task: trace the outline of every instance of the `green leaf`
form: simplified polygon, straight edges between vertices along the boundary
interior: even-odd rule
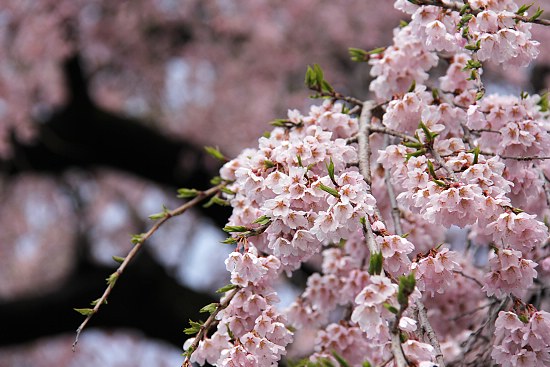
[[[482,63],[478,60],[477,60],[472,59],[468,60],[466,65],[463,69],[463,71],[474,69],[478,69],[482,67]]]
[[[183,330],[184,333],[188,335],[193,335],[197,334],[200,330],[203,323],[202,321],[197,322],[190,320],[189,321],[190,327]]]
[[[100,301],[101,299],[99,298],[95,300],[90,303],[92,306],[96,306]],[[108,303],[106,298],[103,302],[103,304],[107,304]]]
[[[351,367],[349,363],[339,354],[335,351],[332,351],[332,354],[337,361],[341,367]]]
[[[231,190],[226,187],[222,187],[221,190],[224,193],[228,195],[234,195],[237,193]]]
[[[535,3],[530,3],[532,4],[527,4],[521,5],[517,11],[516,12],[517,15],[522,15],[530,9],[534,4]]]
[[[275,163],[269,160],[264,160],[264,162],[263,163],[265,168],[268,169],[275,167]]]
[[[525,91],[522,91],[520,94],[520,98],[523,100],[527,99],[529,97],[529,93]]]
[[[305,85],[310,89],[314,89],[314,88],[316,84],[316,78],[315,73],[312,67],[311,66],[307,66],[305,77]]]
[[[470,6],[469,3],[467,3],[463,5],[460,10],[459,14],[462,16],[469,10],[470,10]]]
[[[458,27],[459,29],[463,27],[475,16],[471,15],[473,14],[467,13],[463,15],[458,25]]]
[[[82,315],[87,316],[88,316],[94,313],[94,310],[90,308],[75,308],[73,309]]]
[[[530,17],[529,20],[530,21],[532,22],[539,18],[544,12],[544,10],[539,7],[533,16]]]
[[[325,80],[324,79],[321,83],[321,87],[322,91],[328,93],[332,93],[334,92],[334,88]]]
[[[319,361],[321,365],[321,367],[335,367],[333,363],[327,358],[320,358]]]
[[[204,148],[207,153],[213,157],[219,160],[223,161],[227,161],[227,158],[220,152],[218,148],[216,148],[209,146],[205,146]]]
[[[154,220],[156,220],[161,219],[170,215],[167,207],[163,205],[163,211],[161,212],[150,215],[149,214],[149,219]]]
[[[438,179],[437,175],[436,175],[434,167],[432,162],[428,158],[427,162],[428,168],[430,174],[434,179]]]
[[[190,358],[192,354],[195,350],[193,346],[191,346],[182,354],[185,358],[186,357]]]
[[[270,125],[277,127],[287,127],[290,122],[288,119],[276,119],[272,121],[271,120]]]
[[[409,23],[408,22],[404,20],[400,20],[399,25],[400,28],[404,28],[404,27],[408,26]]]
[[[222,243],[225,244],[237,244],[237,240],[236,239],[232,237],[229,237],[224,240],[220,242]]]
[[[144,234],[142,233],[140,234],[136,234],[132,235],[131,239],[131,243],[135,245],[139,243],[143,242],[144,238]]]
[[[204,208],[208,208],[212,206],[213,205],[228,206],[229,204],[228,202],[224,200],[217,196],[213,196],[208,202],[203,205]]]
[[[397,299],[403,310],[408,306],[408,299],[415,289],[416,281],[415,277],[413,273],[406,276],[399,277],[399,283],[398,290]]]
[[[473,164],[477,164],[478,162],[480,150],[479,146],[476,146],[473,150],[474,155]]]
[[[482,99],[485,94],[485,90],[483,89],[479,90],[476,94],[476,100],[478,100]]]
[[[326,165],[329,177],[336,187],[337,185],[335,179],[334,169],[335,170],[334,164],[332,160],[332,158],[330,158],[330,162]]]
[[[218,303],[211,303],[205,306],[200,309],[200,313],[207,313],[211,314],[216,311],[219,305]]]
[[[216,293],[225,293],[229,291],[238,287],[237,285],[233,284],[228,284],[222,287],[217,290],[216,289]]]
[[[415,152],[409,153],[406,154],[406,161],[407,161],[412,157],[416,157],[424,155],[426,152],[426,150],[424,149],[420,149]]]
[[[462,30],[461,36],[466,39],[469,39],[469,27],[467,26],[465,27],[463,27]]]
[[[303,167],[302,160],[301,161],[301,156],[297,155],[297,159],[299,167]]]
[[[382,252],[378,252],[378,253],[371,254],[371,257],[369,263],[369,267],[368,271],[370,275],[377,275],[381,274],[383,267],[383,257]]]
[[[108,285],[111,286],[115,284],[118,279],[120,273],[114,272],[107,278],[106,279]]]
[[[230,233],[235,232],[245,232],[250,230],[247,227],[243,226],[225,226],[223,229],[223,231]]]
[[[414,91],[416,87],[416,82],[417,81],[413,80],[408,90],[408,93],[414,92]]]
[[[180,198],[192,198],[196,197],[199,193],[199,191],[195,189],[181,188],[177,190],[177,197]]]
[[[398,309],[391,305],[392,304],[387,303],[383,303],[383,306],[389,311],[394,314],[396,314],[398,313]]]
[[[550,107],[549,102],[549,92],[547,91],[541,96],[539,101],[537,104],[539,105],[540,109],[541,112],[545,112],[549,111]]]
[[[323,184],[320,184],[319,187],[322,190],[337,198],[340,198],[340,195],[337,190],[334,189]]]
[[[268,217],[264,215],[260,217],[253,222],[255,224],[266,225],[271,219]]]
[[[116,256],[112,256],[112,258],[115,262],[120,263],[124,262],[125,258],[123,257]]]
[[[366,361],[362,363],[362,367],[372,367],[372,364],[370,362]]]
[[[432,92],[432,98],[435,100],[439,100],[440,96],[439,95],[439,90],[436,88],[432,88],[431,94]]]
[[[464,46],[465,48],[466,49],[474,52],[478,51],[481,47],[480,44],[480,40],[479,40],[474,44],[468,44]]]
[[[211,184],[215,186],[216,185],[220,184],[222,182],[222,178],[219,176],[214,176],[210,181]]]
[[[316,81],[317,85],[320,86],[324,80],[324,75],[323,71],[319,65],[318,64],[314,64],[313,66],[314,74]]]
[[[529,323],[529,317],[525,314],[520,314],[519,316],[518,314],[518,319],[522,322],[526,324]]]
[[[354,48],[350,48],[348,49],[351,60],[355,62],[363,62],[368,61],[369,57],[369,56],[368,52],[362,49]]]
[[[421,143],[417,142],[412,142],[406,141],[408,142],[403,142],[402,144],[407,147],[412,148],[419,149],[423,147],[423,145]]]

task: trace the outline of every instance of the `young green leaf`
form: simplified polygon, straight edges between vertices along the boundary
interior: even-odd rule
[[[537,104],[539,105],[540,109],[541,112],[545,112],[549,111],[550,108],[549,103],[549,92],[547,91],[541,96],[539,101]]]
[[[389,311],[394,314],[396,314],[398,313],[398,309],[391,305],[392,304],[387,303],[383,303],[384,308],[385,308]]]
[[[192,198],[196,197],[199,193],[199,191],[195,189],[181,188],[177,190],[177,197],[180,198]]]
[[[94,313],[94,310],[90,308],[75,308],[73,309],[82,315],[87,316],[88,316]]]
[[[99,298],[95,300],[90,303],[92,306],[96,306],[100,301],[100,299]],[[103,302],[103,304],[107,304],[108,303],[106,298]]]
[[[532,22],[539,18],[544,12],[544,10],[539,7],[535,13],[534,14],[534,15],[529,18],[529,21]]]
[[[218,148],[216,148],[209,146],[205,146],[204,148],[207,153],[213,157],[219,160],[223,161],[227,161],[227,158],[220,152]]]
[[[232,244],[237,244],[237,240],[236,239],[232,237],[229,237],[224,240],[220,242],[224,244],[229,244],[234,245]]]
[[[213,196],[208,202],[203,205],[204,208],[208,208],[212,206],[213,205],[228,206],[229,204],[228,202],[224,200],[217,196]]]
[[[413,80],[408,90],[408,93],[414,92],[414,91],[416,88],[416,82],[417,81]]]
[[[351,367],[349,363],[339,354],[335,351],[332,351],[332,354],[337,361],[339,363],[340,367]]]
[[[408,305],[408,299],[415,289],[416,281],[414,274],[411,274],[404,276],[399,277],[399,283],[398,290],[397,299],[402,309],[406,308]]]
[[[120,263],[122,263],[125,259],[124,257],[114,256],[112,256],[112,258],[115,262]]]
[[[371,259],[370,257],[368,272],[372,275],[377,275],[381,274],[383,267],[383,257],[382,252],[377,252],[379,253],[375,253],[371,254]]]
[[[260,217],[253,222],[255,224],[266,225],[271,219],[268,217],[264,215]]]
[[[144,234],[143,233],[141,234],[136,234],[132,235],[131,239],[131,243],[134,244],[134,245],[142,242],[144,238]]]
[[[223,229],[223,231],[230,233],[235,232],[245,232],[249,230],[247,227],[243,226],[225,226]]]
[[[530,3],[532,4],[527,4],[521,5],[517,11],[516,10],[516,14],[521,15],[522,15],[530,9],[534,4],[535,3]]]
[[[120,273],[114,272],[107,278],[106,279],[108,285],[114,285],[118,279]]]
[[[190,327],[187,328],[183,330],[184,333],[188,335],[193,335],[197,334],[200,330],[203,323],[202,321],[197,322],[190,320],[189,321]]]
[[[334,164],[332,158],[330,158],[330,160],[328,164],[326,165],[328,173],[329,176],[334,185],[337,186],[337,184],[335,178],[335,172],[334,174],[335,169]]]
[[[430,174],[434,179],[438,179],[437,175],[436,175],[434,167],[432,162],[428,158],[427,162],[428,168]]]
[[[355,48],[350,48],[348,49],[351,60],[355,62],[363,62],[368,61],[369,57],[368,53],[366,50]]]
[[[238,287],[237,285],[233,284],[228,284],[222,287],[217,290],[216,289],[216,293],[225,293],[229,291]]]
[[[215,312],[219,305],[218,303],[211,303],[205,306],[200,309],[200,313],[208,313],[213,314],[211,313]]]
[[[337,190],[334,189],[330,187],[320,183],[319,188],[322,190],[337,198],[340,198],[340,195]]]

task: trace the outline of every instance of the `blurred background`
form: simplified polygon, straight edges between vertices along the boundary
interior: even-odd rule
[[[172,220],[154,236],[117,284],[108,302],[82,334],[76,354],[71,351],[74,333],[83,318],[72,309],[86,307],[104,291],[106,277],[117,267],[111,256],[125,256],[131,247],[130,237],[151,227],[147,215],[180,205],[175,189],[182,187],[205,189],[220,165],[204,153],[203,145],[218,146],[225,155],[232,158],[269,128],[268,121],[285,116],[288,108],[305,109],[311,102],[302,81],[307,64],[319,63],[337,91],[363,99],[368,98],[369,66],[350,62],[347,47],[370,49],[390,44],[393,29],[405,15],[393,10],[391,1],[359,0],[56,0],[0,0],[0,366],[179,366],[188,318],[199,319],[198,309],[216,299],[213,290],[229,282],[222,262],[231,248],[218,242],[225,237],[219,230],[230,213],[218,208],[193,211]],[[506,79],[490,71],[485,75],[493,90],[538,92],[548,87],[550,71],[550,30],[534,28],[535,38],[543,43],[536,65],[506,73]],[[550,8],[550,0],[540,2]]]

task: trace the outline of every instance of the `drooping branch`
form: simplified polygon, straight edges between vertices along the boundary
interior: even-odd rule
[[[93,309],[82,309],[76,310],[87,316],[81,324],[76,331],[76,336],[73,345],[73,352],[75,349],[81,332],[86,326],[92,317],[98,312],[100,307],[105,304],[117,281],[128,265],[134,258],[140,250],[146,240],[150,238],[159,228],[171,218],[182,214],[190,208],[196,205],[205,199],[219,192],[224,185],[223,183],[206,191],[198,193],[196,197],[186,203],[175,209],[170,211],[166,211],[162,217],[145,233],[135,237],[134,246],[122,262],[115,272],[111,274],[107,281],[108,285],[101,297],[93,302],[94,306]]]

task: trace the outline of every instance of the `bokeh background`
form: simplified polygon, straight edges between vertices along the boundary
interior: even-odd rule
[[[103,292],[106,277],[117,267],[111,256],[125,256],[131,247],[130,234],[143,232],[152,224],[146,216],[181,204],[176,195],[177,187],[206,188],[220,165],[204,153],[203,145],[217,146],[230,158],[270,128],[268,121],[285,116],[288,108],[304,109],[312,103],[302,82],[306,66],[318,62],[337,91],[363,99],[368,98],[369,68],[349,61],[347,47],[370,49],[391,43],[392,31],[405,16],[393,9],[391,1],[347,0],[0,0],[0,366],[179,366],[188,318],[199,319],[198,309],[216,299],[213,290],[229,281],[222,262],[230,248],[218,243],[224,237],[220,230],[229,214],[225,209],[195,210],[171,221],[154,236],[118,283],[109,301],[82,334],[76,354],[70,350],[75,330],[83,319],[72,307],[85,307]],[[505,77],[490,68],[485,76],[489,91],[538,92],[547,88],[550,80],[550,29],[534,28],[535,38],[543,43],[538,61],[528,68],[508,71]],[[538,2],[550,9],[550,0]]]

